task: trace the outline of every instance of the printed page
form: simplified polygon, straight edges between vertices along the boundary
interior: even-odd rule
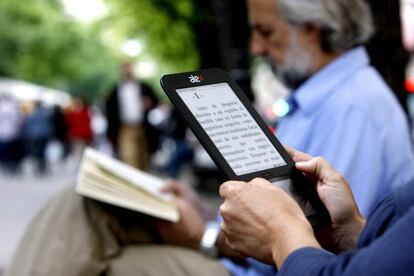
[[[165,201],[169,201],[172,197],[171,195],[162,193],[158,190],[166,183],[161,179],[144,172],[140,171],[125,164],[108,156],[97,151],[91,148],[87,148],[84,153],[84,159],[88,159],[103,169],[119,177],[145,191]]]

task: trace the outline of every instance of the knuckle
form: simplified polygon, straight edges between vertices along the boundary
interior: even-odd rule
[[[241,189],[241,185],[238,185],[234,183],[231,183],[233,184],[229,186],[228,190],[230,195],[234,195],[238,193],[238,191],[239,193]]]
[[[220,226],[220,231],[222,232],[224,236],[228,236],[228,228],[227,224],[223,221]]]
[[[258,187],[263,187],[268,185],[269,184],[268,181],[263,178],[255,178],[249,183],[253,186]]]
[[[258,186],[262,184],[262,180],[264,180],[258,177],[254,178],[254,179],[250,181],[250,184],[253,186]]]
[[[288,152],[294,160],[297,158],[297,151],[290,147],[285,145],[285,147]]]
[[[326,161],[323,157],[319,156],[316,156],[318,157],[314,157],[316,158],[314,159],[316,163],[320,164],[324,164]]]
[[[219,194],[223,197],[225,197],[226,193],[227,193],[228,187],[230,184],[229,182],[225,182],[222,184],[221,185],[219,189]]]
[[[223,218],[228,216],[229,212],[228,208],[226,203],[224,203],[220,206],[219,211],[220,213]]]
[[[344,182],[345,180],[344,178],[340,173],[336,172],[333,174],[333,179],[338,182]]]

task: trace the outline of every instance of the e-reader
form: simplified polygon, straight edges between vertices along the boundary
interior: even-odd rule
[[[161,80],[161,86],[174,106],[216,164],[231,180],[249,181],[257,177],[265,178],[275,185],[281,186],[285,191],[289,192],[302,207],[310,222],[315,226],[330,222],[330,217],[328,211],[320,200],[315,188],[302,173],[297,170],[292,159],[258,113],[240,88],[225,71],[218,69],[208,69],[193,72],[164,75]]]

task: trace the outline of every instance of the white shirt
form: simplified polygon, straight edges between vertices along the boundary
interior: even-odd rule
[[[134,125],[140,124],[143,120],[144,110],[142,101],[141,88],[136,82],[132,81],[122,83],[119,87],[118,92],[118,96],[120,115],[120,119],[123,124]]]
[[[14,101],[10,100],[4,100],[0,102],[0,142],[9,142],[17,138],[20,130],[22,117],[21,118],[19,107]]]

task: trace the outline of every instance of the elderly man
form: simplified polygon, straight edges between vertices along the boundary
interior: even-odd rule
[[[375,202],[387,195],[396,186],[412,177],[414,163],[406,119],[396,100],[376,71],[371,67],[364,48],[359,46],[367,40],[372,30],[370,13],[364,0],[248,0],[250,22],[252,30],[252,54],[267,57],[273,66],[276,75],[294,90],[290,99],[292,110],[278,127],[277,134],[282,142],[315,155],[321,155],[331,162],[352,183],[357,203],[366,215]],[[276,268],[244,257],[227,246],[223,234],[218,232],[217,223],[207,223],[207,216],[201,216],[205,208],[195,193],[184,185],[172,184],[165,189],[178,195],[176,201],[181,213],[181,220],[175,224],[154,221],[134,213],[108,206],[74,195],[73,191],[67,191],[54,199],[38,216],[29,228],[16,255],[10,271],[11,275],[100,275],[104,273],[115,275],[237,275],[273,274]],[[222,259],[205,258],[196,249],[200,248],[211,256],[215,251],[215,244]],[[127,246],[139,243],[158,243],[163,245],[141,246]]]
[[[387,194],[400,183],[404,183],[414,176],[413,167],[413,160],[406,119],[391,92],[375,70],[369,66],[369,60],[365,49],[357,46],[366,41],[371,33],[372,25],[370,15],[364,2],[340,0],[332,1],[308,1],[298,0],[290,1],[250,0],[250,21],[253,29],[252,54],[270,57],[276,74],[294,90],[290,99],[292,111],[290,115],[283,119],[277,131],[277,135],[282,142],[313,155],[321,155],[329,161],[350,181],[358,206],[366,216],[375,202]],[[282,16],[275,16],[275,9]],[[402,154],[392,154],[400,150]]]

